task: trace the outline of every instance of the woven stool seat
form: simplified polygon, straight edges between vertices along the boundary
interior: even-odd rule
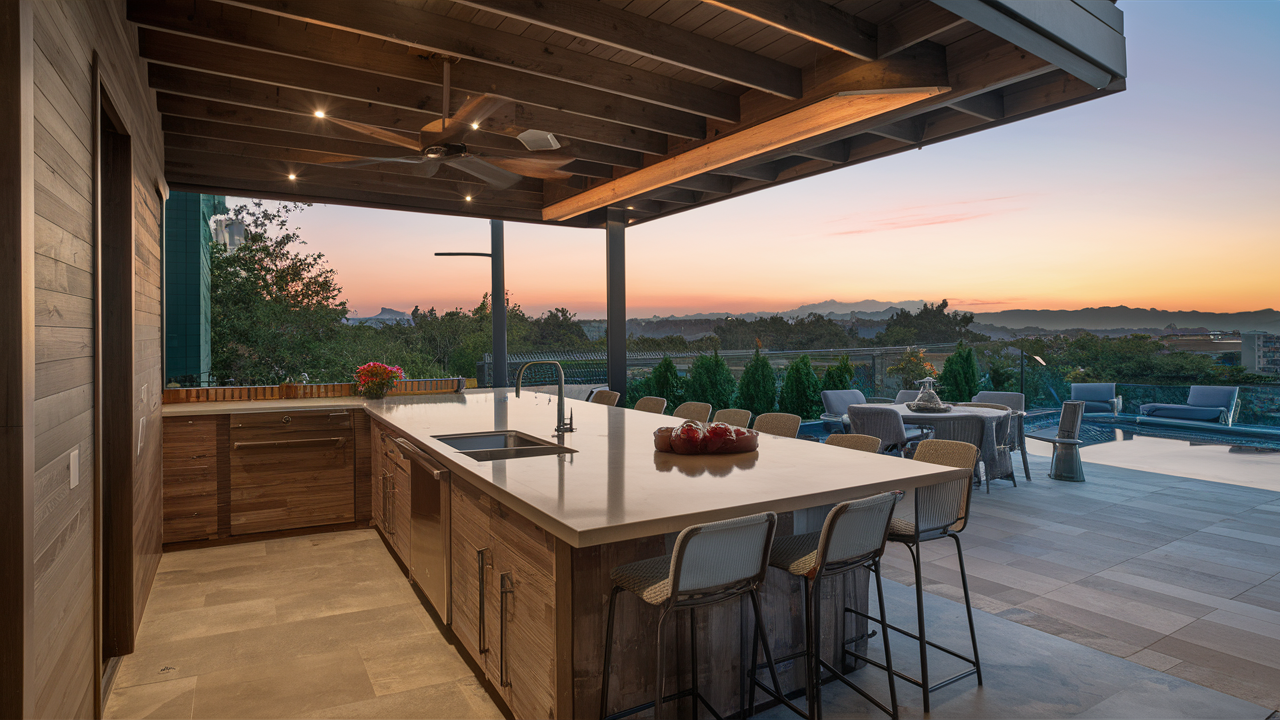
[[[816,569],[818,562],[819,531],[809,533],[775,538],[769,561],[770,566],[784,570],[793,575],[808,577]]]
[[[889,538],[892,540],[909,540],[914,538],[916,530],[916,526],[914,520],[896,517],[890,520],[889,527]]]
[[[613,569],[610,576],[615,585],[633,593],[649,604],[660,605],[670,597],[671,586],[670,579],[671,555],[646,559],[619,566]]]

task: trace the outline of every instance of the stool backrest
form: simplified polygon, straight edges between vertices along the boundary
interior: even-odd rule
[[[662,414],[665,410],[668,401],[664,398],[651,396],[645,396],[636,401],[634,409],[640,411],[658,414]]]
[[[873,404],[851,405],[847,408],[850,423],[850,429],[857,434],[869,435],[880,439],[880,446],[877,452],[882,452],[890,446],[905,444],[906,434],[901,414],[892,408]]]
[[[620,393],[615,391],[603,390],[596,390],[592,395],[590,399],[591,403],[615,406],[620,398]]]
[[[1069,401],[1063,403],[1057,437],[1061,439],[1078,440],[1085,406],[1085,401]]]
[[[757,417],[753,427],[757,432],[786,437],[795,438],[798,434],[801,422],[800,416],[787,413],[776,412],[762,414]]]
[[[1025,397],[1022,393],[1012,392],[981,391],[972,398],[973,402],[986,403],[992,403],[1006,406],[1017,412],[1025,412]]]
[[[708,421],[710,417],[712,408],[710,404],[699,402],[684,402],[673,411],[673,416],[688,420],[693,420],[704,423]]]
[[[683,597],[708,594],[738,586],[757,584],[764,579],[777,521],[776,513],[768,512],[722,521],[692,526],[683,530],[676,539],[671,563],[672,595],[677,602]]]
[[[873,496],[836,505],[828,515],[821,530],[818,543],[819,573],[824,569],[836,569],[852,561],[863,562],[880,556],[883,552],[887,538],[889,523],[896,505],[903,493],[899,491],[890,491]]]
[[[749,410],[728,408],[719,410],[715,413],[714,422],[723,422],[735,426],[745,428],[749,426],[751,420],[752,414]]]
[[[881,440],[874,436],[858,434],[833,434],[827,437],[825,444],[872,453],[879,453]]]
[[[972,471],[978,459],[978,448],[972,444],[950,440],[928,439],[920,443],[913,458],[916,461],[925,462],[968,470],[971,474],[961,479],[915,488],[915,522],[918,535],[948,529],[955,533],[963,530],[967,516],[971,487]]]

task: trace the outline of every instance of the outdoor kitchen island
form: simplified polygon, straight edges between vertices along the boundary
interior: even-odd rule
[[[557,400],[555,393],[486,389],[369,401],[358,398],[194,403],[165,406],[166,434],[207,418],[230,418],[231,458],[232,535],[242,523],[256,529],[275,519],[300,529],[317,504],[312,457],[346,450],[327,443],[354,428],[354,495],[358,526],[362,507],[423,596],[517,718],[598,716],[601,666],[612,567],[669,553],[676,534],[687,526],[767,511],[779,514],[778,535],[817,530],[830,504],[893,489],[905,490],[961,477],[964,471],[794,439],[762,435],[756,452],[734,455],[685,456],[654,452],[653,430],[679,423],[677,418],[566,399],[577,431],[556,436]],[[699,689],[722,714],[738,712],[742,646],[750,643],[751,609],[733,601],[698,611]],[[653,701],[657,610],[626,592],[618,599],[609,712]],[[761,597],[771,644],[777,657],[799,649],[803,639],[799,584],[787,573],[771,571]],[[679,613],[667,638],[667,694],[690,686],[687,613]],[[852,640],[864,630],[837,613],[825,613],[824,653],[834,659],[836,634]],[[849,573],[842,589],[828,582],[827,592],[843,592],[847,605],[866,610],[868,575]],[[525,452],[485,448],[485,435],[515,431],[515,444],[535,454],[507,459],[482,459]],[[782,666],[779,674],[787,691],[803,685],[797,667]],[[686,700],[681,700],[680,716],[690,715]],[[184,454],[166,441],[166,453]],[[268,474],[251,481],[256,467]],[[237,456],[260,452],[258,461]],[[336,484],[323,491],[334,498]]]
[[[557,419],[555,395],[497,390],[369,402],[375,436],[380,425],[416,446],[451,475],[451,581],[449,608],[436,608],[518,717],[595,717],[599,710],[600,673],[611,569],[620,564],[668,553],[675,533],[690,525],[771,510],[780,514],[779,535],[818,528],[826,505],[891,489],[906,489],[957,478],[963,471],[763,434],[756,452],[741,455],[681,456],[654,452],[653,429],[679,423],[676,418],[568,400],[577,430],[562,437],[572,453],[482,461],[468,457],[435,436],[513,430],[551,441]],[[652,700],[656,611],[628,593],[619,599],[609,712]],[[700,687],[721,713],[736,712],[739,706],[740,648],[751,615],[732,602],[699,612]],[[786,573],[772,572],[762,597],[771,639],[779,656],[801,639],[800,592]],[[687,619],[680,618],[670,643],[668,692],[688,686]],[[848,580],[851,601],[865,607],[866,575]],[[831,629],[853,638],[855,627]],[[790,671],[788,689],[799,686]]]

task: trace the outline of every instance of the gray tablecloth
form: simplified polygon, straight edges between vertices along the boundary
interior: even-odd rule
[[[1011,412],[986,408],[968,407],[953,407],[951,412],[942,414],[913,412],[904,404],[894,404],[888,406],[902,414],[904,423],[932,426],[958,416],[973,415],[981,417],[984,422],[983,438],[980,447],[980,456],[985,466],[986,474],[990,477],[1003,477],[1011,473],[1012,468],[1011,457],[1007,449],[1002,452],[999,446],[1003,444],[1007,445],[1007,438],[1000,436],[1008,433]]]

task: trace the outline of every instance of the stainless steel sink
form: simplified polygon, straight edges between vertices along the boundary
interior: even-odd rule
[[[516,430],[440,435],[432,437],[464,454],[480,462],[504,459],[512,459],[578,452],[573,449],[517,431]]]

